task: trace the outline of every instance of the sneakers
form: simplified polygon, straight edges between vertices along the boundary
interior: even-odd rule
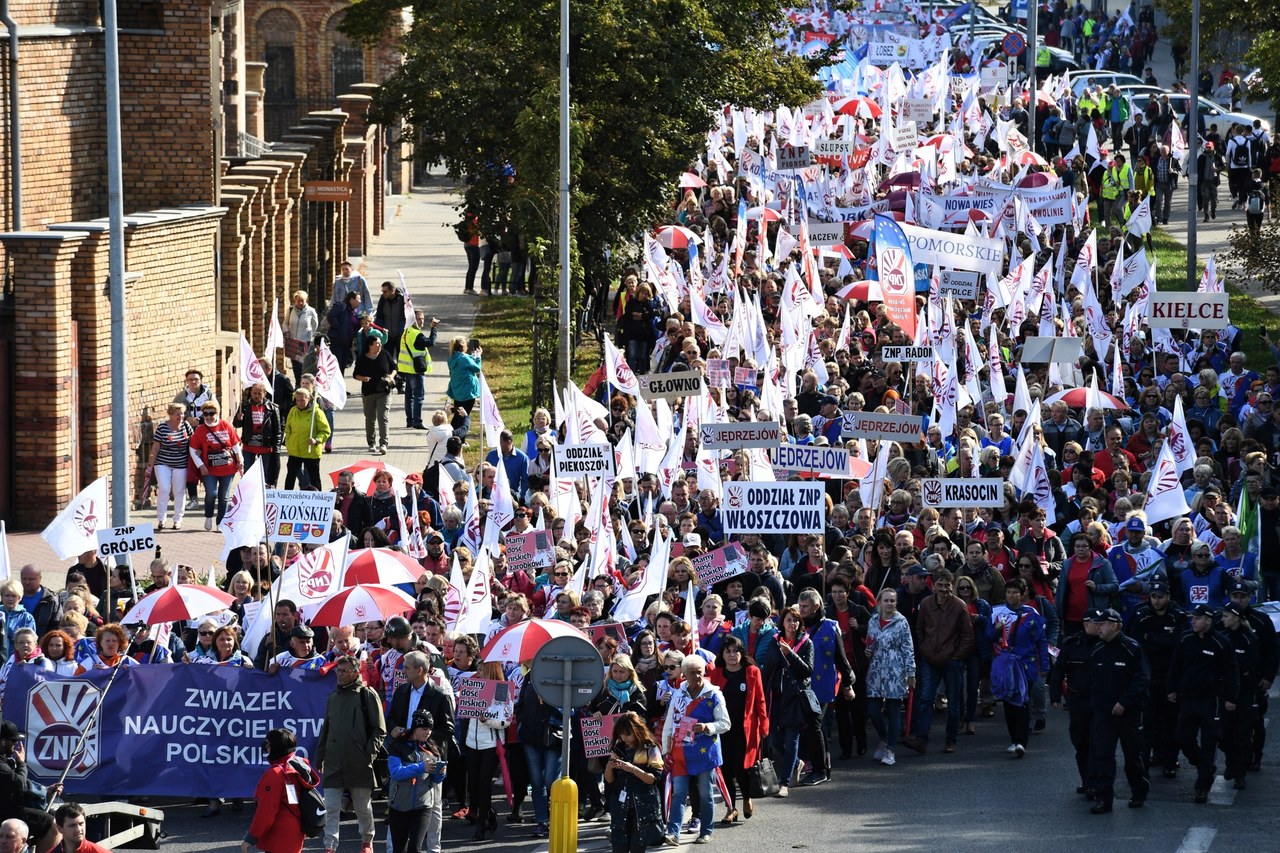
[[[1036,733],[1042,733],[1046,728],[1048,722],[1044,719],[1036,720],[1033,726],[1033,731]]]
[[[829,773],[825,773],[820,771],[814,771],[805,775],[801,780],[799,784],[802,786],[814,786],[822,784],[830,780]]]
[[[212,531],[214,526],[214,517],[206,517],[204,521],[204,529],[207,531]]]
[[[534,836],[540,838],[546,838],[549,834],[548,824],[544,822],[538,822],[534,831]],[[667,846],[679,846],[678,842],[672,840]],[[670,839],[670,835],[663,839],[665,843]]]
[[[957,750],[957,746],[956,741],[952,740],[947,740],[944,746],[943,752],[947,754],[954,754]]]
[[[921,754],[927,753],[927,743],[920,738],[913,736],[907,736],[900,738],[899,743]]]
[[[1024,745],[1019,744],[1015,744],[1013,753],[1015,758],[1020,759],[1024,758],[1026,754],[1026,749]]]
[[[187,501],[186,508],[188,510],[196,510],[201,509],[202,505],[198,499],[193,498]]]
[[[873,754],[873,758],[875,761],[879,761],[885,756],[886,748],[882,742],[877,747]]]
[[[680,847],[680,842],[676,837],[670,834],[668,834],[663,836],[662,842],[662,846],[669,847]],[[541,836],[545,837],[546,833],[544,831]],[[539,824],[539,828],[545,825]]]
[[[896,758],[893,751],[886,749],[880,760],[881,765],[892,766],[896,764]]]
[[[963,731],[965,735],[976,735],[977,732],[975,723],[971,721],[964,725]]]
[[[171,530],[177,531],[181,529],[181,520],[176,520],[172,523]]]
[[[1006,752],[1011,755],[1012,755],[1016,752],[1018,748],[1017,744],[1012,743],[1006,748]]]
[[[378,446],[375,444],[370,444],[368,449],[371,455],[378,455]]]
[[[701,824],[699,818],[691,818],[686,824],[684,828],[684,832],[697,833],[701,830]]]
[[[789,798],[789,789],[787,785],[782,785],[775,796],[778,798]]]
[[[708,833],[699,835],[693,843],[696,844],[704,844],[709,843],[711,839],[711,835]]]

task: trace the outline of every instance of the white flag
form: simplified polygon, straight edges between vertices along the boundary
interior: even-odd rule
[[[110,526],[107,478],[104,476],[95,481],[78,494],[53,520],[41,535],[61,560],[77,557],[87,551],[96,551],[98,547],[96,532]]]
[[[465,617],[460,615],[458,629],[461,633],[482,634],[486,632],[492,618],[493,604],[492,593],[489,582],[491,571],[488,551],[482,549],[477,555],[470,579],[469,588],[464,599]]]
[[[343,409],[347,401],[347,391],[338,360],[329,347],[327,341],[322,338],[317,351],[317,359],[315,371],[315,389],[317,394],[327,400],[337,409]]]
[[[219,529],[223,533],[225,542],[221,558],[225,560],[233,549],[259,543],[266,537],[264,465],[253,465],[241,477],[229,501]]]
[[[481,423],[485,430],[486,442],[493,447],[498,447],[500,432],[506,428],[496,401],[482,372],[478,376],[480,385],[480,407]]]
[[[268,363],[274,364],[274,357],[276,350],[283,349],[285,345],[283,333],[278,314],[278,300],[274,300],[273,304],[272,315],[266,341],[265,358]]]
[[[490,505],[487,515],[487,520],[495,525],[496,529],[500,531],[514,521],[514,505],[511,493],[510,483],[506,468],[499,452],[495,471],[494,486],[491,492]]]
[[[1190,509],[1186,501],[1171,443],[1166,441],[1162,446],[1148,483],[1147,496],[1144,508],[1146,513],[1148,524],[1153,525],[1158,522],[1189,513]]]
[[[1151,208],[1150,196],[1144,196],[1127,221],[1126,226],[1129,232],[1140,237],[1147,235],[1151,230],[1153,223]]]
[[[1195,467],[1196,455],[1186,424],[1182,399],[1180,395],[1175,398],[1175,404],[1167,438],[1165,444],[1171,448],[1176,465],[1176,469],[1179,476]]]
[[[12,576],[11,567],[11,561],[8,547],[6,527],[4,521],[0,519],[0,583]]]
[[[640,395],[639,384],[632,369],[613,343],[609,335],[605,335],[603,339],[606,359],[605,363],[609,383],[626,394],[637,397]]]
[[[1079,253],[1071,277],[1071,284],[1079,289],[1083,289],[1084,283],[1092,281],[1092,277],[1097,264],[1097,232],[1095,228],[1086,240]]]
[[[1039,508],[1044,509],[1047,515],[1046,524],[1051,525],[1056,522],[1056,515],[1052,487],[1048,477],[1043,451],[1038,441],[1031,439],[1032,449],[1031,460],[1024,483],[1024,495],[1032,497]]]
[[[340,540],[328,544],[302,556],[283,571],[273,587],[277,600],[289,600],[295,603],[304,617],[309,618],[320,608],[330,595],[339,591],[343,586],[342,579],[348,555],[346,540]]]
[[[620,622],[630,622],[639,619],[642,614],[646,601],[652,596],[660,594],[665,584],[673,536],[669,534],[665,538],[660,533],[656,533],[648,562],[636,587],[624,593],[613,612],[613,617]]]

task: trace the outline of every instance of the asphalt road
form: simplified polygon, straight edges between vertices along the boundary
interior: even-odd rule
[[[1064,712],[1052,712],[1047,732],[1033,736],[1026,759],[1012,761],[1004,752],[1007,740],[1001,715],[980,722],[976,736],[961,736],[957,754],[941,755],[939,736],[926,756],[900,749],[898,764],[890,769],[865,758],[836,763],[832,782],[815,788],[792,789],[791,799],[761,801],[752,820],[717,828],[710,844],[699,847],[708,851],[739,850],[745,842],[754,850],[874,851],[884,853],[945,849],[951,853],[986,853],[993,850],[1033,850],[1037,853],[1079,853],[1083,851],[1160,851],[1170,853],[1278,849],[1270,790],[1280,774],[1280,746],[1273,745],[1260,774],[1251,775],[1249,789],[1239,792],[1219,777],[1206,806],[1191,803],[1191,775],[1185,769],[1177,780],[1154,779],[1145,809],[1126,809],[1127,789],[1122,778],[1117,782],[1117,811],[1105,816],[1092,816],[1084,799],[1073,792],[1077,783]],[[200,819],[203,805],[152,802],[166,811],[162,849],[168,853],[233,853],[251,818],[250,805],[239,815],[226,806],[218,819]],[[484,842],[471,841],[471,827],[463,821],[445,820],[445,851],[508,851],[512,853],[543,853],[548,842],[533,839],[531,825],[509,827],[502,821],[496,836]],[[578,850],[607,851],[606,822],[581,825]],[[341,853],[355,853],[359,849],[354,820],[343,823]],[[321,850],[319,840],[307,844],[308,850]],[[935,735],[940,735],[941,715],[935,718]],[[1273,693],[1272,708],[1280,701],[1280,693]]]

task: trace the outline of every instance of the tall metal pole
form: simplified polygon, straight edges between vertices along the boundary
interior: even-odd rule
[[[1197,279],[1197,206],[1199,141],[1198,126],[1198,109],[1199,89],[1198,85],[1200,36],[1199,30],[1200,16],[1200,0],[1193,0],[1192,6],[1191,33],[1190,77],[1188,105],[1188,130],[1189,160],[1187,172],[1188,185],[1187,238],[1186,242],[1187,258],[1187,281],[1189,286],[1195,286]]]
[[[109,289],[111,324],[110,344],[111,354],[112,452],[111,501],[113,526],[127,526],[130,505],[130,470],[128,444],[128,388],[127,384],[125,258],[124,252],[119,71],[117,32],[116,0],[105,0],[103,12],[106,81],[106,131],[109,229]]]
[[[559,222],[559,295],[560,333],[558,355],[558,377],[562,386],[570,380],[571,339],[570,270],[570,226],[571,219],[570,200],[569,63],[569,0],[560,0],[561,23],[560,42],[561,63],[560,72],[560,199]]]
[[[1038,128],[1036,118],[1036,98],[1037,84],[1036,75],[1038,51],[1037,41],[1038,19],[1038,0],[1027,0],[1026,43],[1024,54],[1030,86],[1030,92],[1029,103],[1024,106],[1030,116],[1029,121],[1028,145],[1033,152],[1037,150],[1037,142]]]

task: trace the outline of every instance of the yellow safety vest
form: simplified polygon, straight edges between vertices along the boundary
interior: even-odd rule
[[[415,349],[412,344],[421,339],[423,335],[422,331],[416,327],[410,326],[405,329],[402,335],[398,356],[397,371],[402,374],[417,375],[418,371],[414,367],[414,359],[418,356],[425,357],[427,365],[425,373],[431,373],[432,361],[426,345]]]
[[[1043,46],[1037,50],[1036,63],[1037,67],[1048,68],[1051,61],[1051,54],[1049,49],[1047,46]]]

